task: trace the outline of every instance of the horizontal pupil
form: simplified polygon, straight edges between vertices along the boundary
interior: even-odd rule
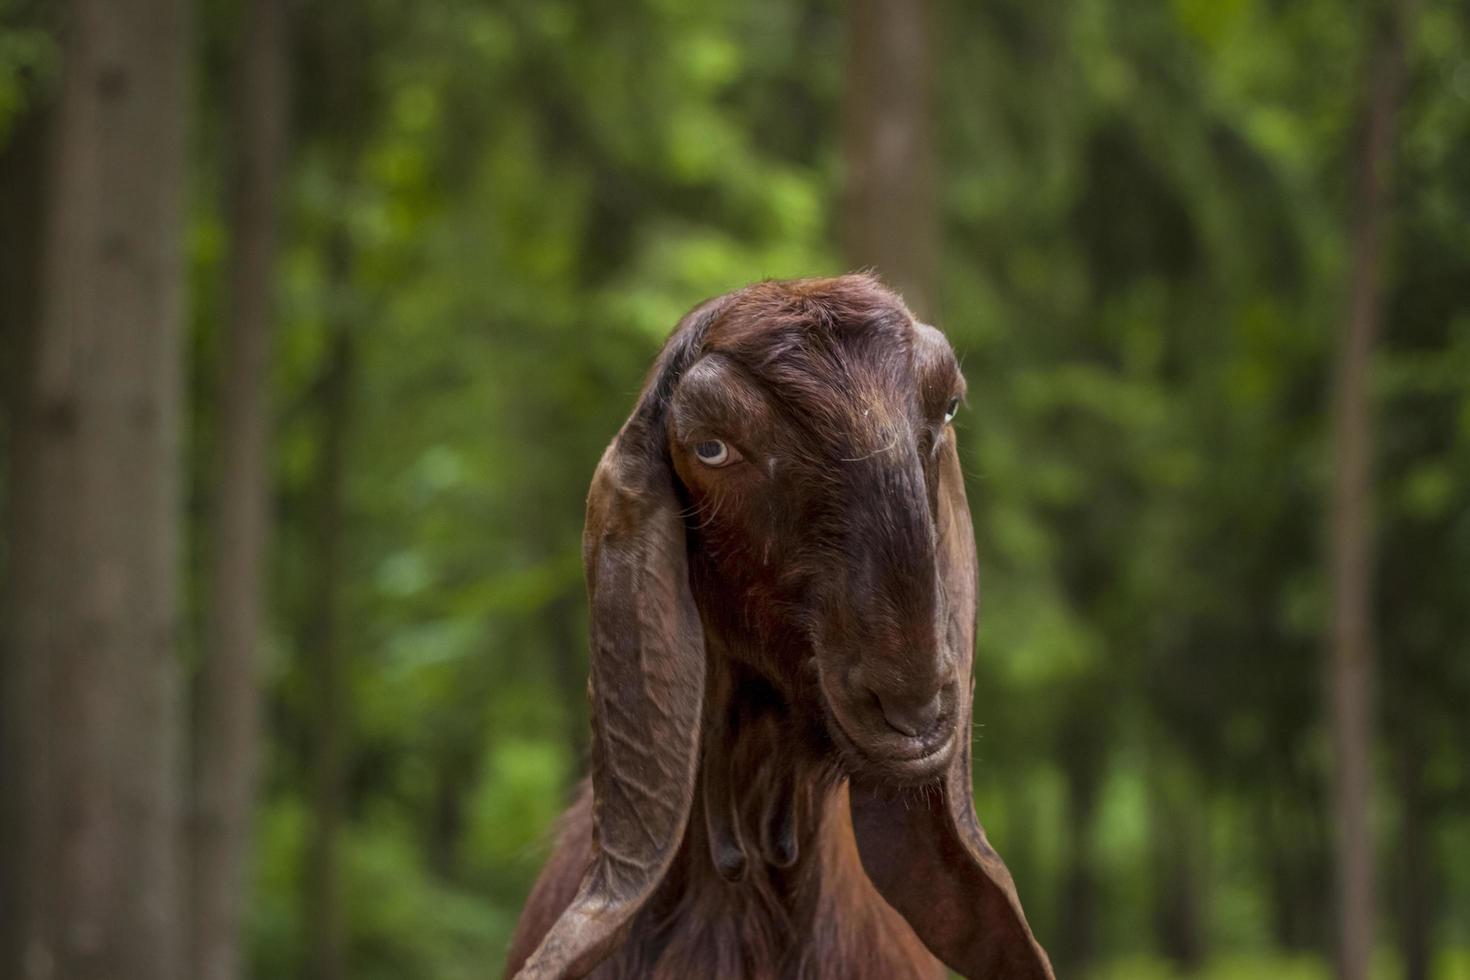
[[[699,444],[696,448],[697,453],[701,456],[706,457],[711,457],[718,456],[723,450],[723,445],[718,442],[704,442]]]

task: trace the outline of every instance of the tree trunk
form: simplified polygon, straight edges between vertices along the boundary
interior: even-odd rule
[[[240,923],[244,902],[258,753],[260,701],[257,652],[262,614],[262,561],[267,542],[268,454],[267,370],[271,335],[278,190],[285,153],[285,115],[287,108],[287,15],[284,0],[254,0],[247,6],[234,83],[235,144],[231,202],[232,248],[223,356],[219,372],[220,407],[214,507],[210,523],[209,575],[194,771],[191,919],[191,975],[198,980],[234,980],[240,975]]]
[[[1404,980],[1429,980],[1432,963],[1434,912],[1434,872],[1430,858],[1433,822],[1429,813],[1421,750],[1418,738],[1405,737],[1400,754],[1399,790],[1401,817],[1399,831],[1400,897],[1399,938],[1404,966]]]
[[[0,410],[3,414],[4,432],[7,437],[23,407],[23,395],[39,298],[40,248],[47,155],[46,116],[34,109],[17,120],[7,142],[0,143],[0,214],[6,219],[0,222]],[[5,547],[6,541],[0,538],[0,549]],[[7,485],[0,481],[0,492]],[[11,456],[4,455],[7,466]]]
[[[28,765],[6,792],[22,800],[14,875],[17,898],[11,915],[20,961],[3,964],[5,976],[75,980],[171,980],[182,975],[180,712],[178,663],[182,284],[182,218],[189,78],[187,6],[182,0],[79,0],[69,8],[42,248],[42,290],[15,442],[11,610],[13,671],[8,701]]]
[[[1314,783],[1316,777],[1294,760],[1262,759],[1254,767],[1253,824],[1259,846],[1260,872],[1266,891],[1267,922],[1272,940],[1280,950],[1307,953],[1327,959],[1332,957],[1332,916],[1329,902],[1323,902],[1323,884],[1332,874],[1330,803]],[[1271,736],[1282,753],[1290,756],[1289,737],[1278,732]]]
[[[438,762],[435,773],[435,786],[428,833],[428,861],[430,869],[440,878],[446,881],[455,881],[459,878],[461,849],[466,823],[467,798],[472,789],[476,773],[472,765],[475,753],[467,751],[447,751]]]
[[[1336,821],[1337,967],[1341,980],[1366,980],[1373,948],[1375,920],[1374,846],[1370,817],[1373,729],[1372,540],[1371,495],[1373,455],[1368,380],[1381,310],[1381,250],[1387,207],[1387,174],[1395,143],[1394,129],[1406,23],[1401,0],[1397,0],[1387,29],[1373,31],[1381,39],[1370,63],[1371,75],[1359,158],[1351,242],[1350,292],[1334,377],[1333,424],[1334,469],[1331,498],[1330,571],[1332,586],[1332,649],[1329,690],[1334,766],[1334,805]]]
[[[1310,930],[1302,915],[1301,896],[1303,891],[1298,836],[1292,832],[1297,824],[1291,819],[1290,800],[1268,781],[1257,793],[1257,838],[1261,843],[1261,855],[1267,895],[1268,920],[1273,941],[1280,949],[1295,952],[1311,947]]]
[[[1094,866],[1092,840],[1098,800],[1100,766],[1090,752],[1081,752],[1082,757],[1069,760],[1065,763],[1068,793],[1067,810],[1068,819],[1067,862],[1062,874],[1060,931],[1056,947],[1059,975],[1086,977],[1096,955],[1097,917],[1097,886]]]
[[[1150,819],[1153,866],[1154,918],[1157,946],[1183,976],[1194,973],[1202,967],[1206,957],[1204,893],[1204,855],[1208,838],[1195,786],[1185,778],[1170,781],[1168,772],[1159,774],[1151,793]]]
[[[314,554],[316,593],[302,648],[311,665],[312,702],[316,709],[312,727],[313,761],[312,820],[307,858],[305,923],[308,937],[308,977],[312,980],[338,980],[345,975],[346,936],[339,848],[345,796],[348,715],[346,701],[348,679],[341,633],[342,556],[346,448],[350,416],[355,354],[350,328],[337,325],[321,386],[322,428],[317,480]],[[345,246],[338,246],[334,259],[334,283],[346,278]]]
[[[24,404],[21,394],[24,390],[39,296],[39,261],[45,167],[45,122],[42,113],[32,111],[20,120],[0,152],[0,236],[0,414],[0,505],[7,531],[12,527],[11,474],[21,467],[11,445]],[[30,739],[22,723],[27,711],[19,695],[30,687],[21,677],[30,665],[10,650],[14,638],[0,629],[0,787],[25,787]],[[9,976],[8,967],[20,961],[17,911],[24,895],[20,875],[0,873],[0,975]],[[0,868],[20,868],[24,860],[23,835],[28,799],[18,792],[0,792]],[[8,591],[11,533],[0,533],[0,587]],[[10,615],[0,605],[0,624],[11,622]]]
[[[850,0],[844,132],[846,178],[844,210],[844,249],[848,263],[855,267],[872,267],[901,294],[919,317],[935,317],[934,297],[938,248],[937,221],[933,191],[932,112],[932,57],[928,4],[922,0]]]

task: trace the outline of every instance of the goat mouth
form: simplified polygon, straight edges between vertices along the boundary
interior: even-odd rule
[[[874,744],[874,739],[860,737],[849,728],[838,702],[828,690],[820,667],[817,672],[828,732],[837,750],[842,769],[850,776],[877,780],[894,786],[909,786],[932,782],[941,777],[947,768],[954,751],[956,738],[953,724],[941,723],[930,737],[884,736],[879,744]]]
[[[843,768],[848,775],[895,786],[912,786],[932,782],[940,778],[947,769],[952,756],[955,742],[954,734],[950,731],[935,745],[915,739],[909,740],[912,744],[896,751],[867,748],[841,725],[834,712],[834,722],[830,727]]]

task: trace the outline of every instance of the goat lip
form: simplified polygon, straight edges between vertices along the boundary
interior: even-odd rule
[[[904,739],[905,742],[911,743],[915,751],[885,752],[880,753],[870,750],[864,753],[887,764],[918,768],[925,767],[942,757],[947,757],[953,744],[953,735],[947,731],[936,744],[933,739]]]
[[[932,781],[940,777],[952,757],[955,740],[952,735],[935,747],[917,755],[881,753],[863,749],[843,732],[845,740],[853,744],[852,765],[848,766],[850,775],[879,780],[892,785],[915,785]]]
[[[946,712],[933,732],[924,737],[907,737],[894,732],[867,738],[857,737],[848,726],[839,702],[828,691],[825,673],[817,660],[817,680],[828,728],[850,773],[876,776],[888,782],[903,784],[923,783],[937,778],[948,764],[957,741],[950,715]]]
[[[948,767],[952,754],[950,750],[953,738],[927,755],[916,759],[890,761],[887,766],[901,782],[910,782],[914,783],[927,782],[938,778]]]
[[[859,771],[886,777],[890,781],[905,783],[925,782],[936,777],[947,765],[956,741],[952,725],[940,725],[937,744],[933,735],[927,738],[913,738],[895,735],[883,737],[879,740],[859,738],[848,729],[838,709],[829,704],[827,711],[832,732],[841,752],[852,764],[847,767],[855,773]]]
[[[834,712],[843,736],[866,756],[886,762],[899,764],[926,762],[947,751],[952,741],[952,726],[946,721],[941,721],[932,732],[924,736],[912,737],[894,733],[886,733],[865,738],[856,737],[843,723],[843,719]]]

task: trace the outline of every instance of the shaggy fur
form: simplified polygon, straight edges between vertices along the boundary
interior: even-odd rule
[[[701,813],[697,813],[665,885],[634,919],[626,941],[588,975],[591,980],[688,980],[692,978],[774,980],[939,980],[948,972],[923,946],[903,919],[879,896],[861,868],[848,811],[846,785],[823,776],[809,785],[814,797],[797,830],[800,856],[787,868],[758,861],[741,882],[730,882],[719,875],[709,857]],[[534,889],[511,947],[507,974],[513,976],[573,896],[591,859],[591,785],[584,784],[578,800],[565,816],[555,853]]]

